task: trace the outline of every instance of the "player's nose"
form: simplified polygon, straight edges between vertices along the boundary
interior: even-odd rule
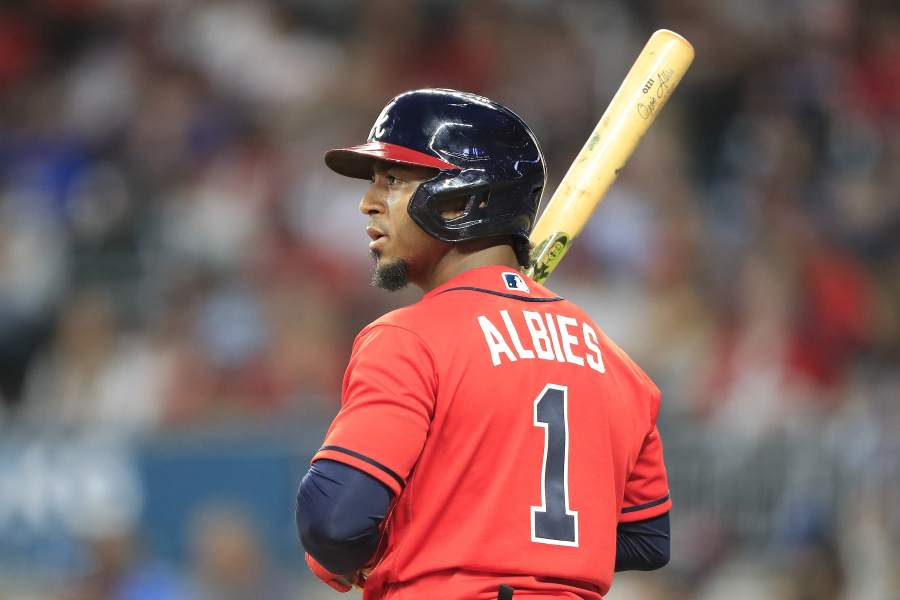
[[[371,186],[361,199],[359,205],[359,211],[363,214],[369,216],[384,213],[384,203],[380,201],[377,192],[373,190],[374,186]]]

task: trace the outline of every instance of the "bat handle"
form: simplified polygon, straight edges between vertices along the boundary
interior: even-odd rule
[[[543,283],[566,254],[574,237],[565,232],[559,231],[551,234],[540,242],[532,252],[529,264],[524,270],[525,274],[538,283]]]

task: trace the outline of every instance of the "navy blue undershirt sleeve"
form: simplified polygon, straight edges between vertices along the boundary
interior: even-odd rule
[[[321,564],[330,571],[339,574],[353,573],[363,567],[377,550],[380,535],[379,526],[387,514],[393,495],[386,486],[362,471],[338,462],[322,459],[313,464],[301,482],[297,498],[296,522],[300,540],[306,550]],[[670,523],[669,513],[658,517],[636,522],[618,524],[616,536],[616,571],[658,569],[669,562]]]
[[[297,496],[296,523],[299,537],[304,549],[323,566],[335,574],[350,574],[362,568],[376,552],[379,540],[379,526],[386,515],[392,499],[392,494],[388,488],[371,476],[357,469],[339,462],[324,459],[315,462],[301,481]]]
[[[616,554],[615,571],[639,570],[644,571],[654,570],[665,566],[669,561],[670,537],[670,519],[668,512],[660,516],[646,520],[628,523],[618,524],[616,536]]]

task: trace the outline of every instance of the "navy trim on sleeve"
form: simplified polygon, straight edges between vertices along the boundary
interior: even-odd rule
[[[360,453],[339,446],[327,445],[319,449],[323,451],[326,450],[343,453],[363,461],[379,469],[394,479],[399,485],[401,489],[405,488],[405,482],[398,474],[386,466]]]
[[[669,500],[670,496],[668,494],[663,497],[653,501],[638,505],[624,508],[621,511],[621,513],[627,513],[634,512],[645,509],[660,505]]]

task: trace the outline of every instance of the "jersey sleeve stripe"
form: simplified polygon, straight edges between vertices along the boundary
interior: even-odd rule
[[[621,512],[624,514],[638,511],[654,507],[662,504],[668,501],[670,498],[669,494],[666,495],[658,499],[642,504],[629,507],[622,508]]]
[[[353,457],[375,467],[392,478],[399,486],[401,490],[405,487],[405,482],[398,474],[386,466],[362,454],[339,446],[327,445],[320,448],[320,452],[325,451],[330,451],[342,453]]]

